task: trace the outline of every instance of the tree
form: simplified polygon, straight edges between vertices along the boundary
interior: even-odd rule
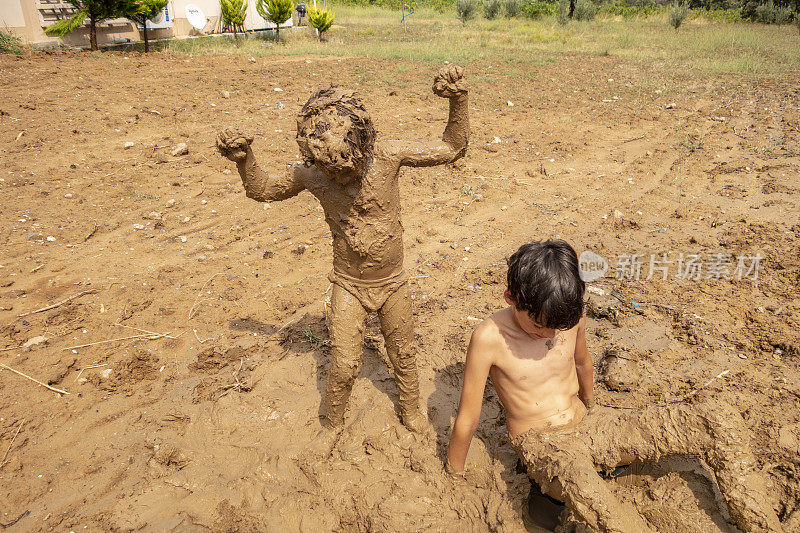
[[[321,42],[323,33],[329,29],[332,25],[335,17],[332,12],[324,8],[314,9],[313,8],[308,11],[308,18],[311,25],[318,31],[319,39]]]
[[[66,0],[75,7],[76,11],[70,18],[60,20],[45,29],[46,35],[55,35],[62,37],[78,29],[89,17],[90,37],[90,44],[91,50],[98,50],[97,41],[96,26],[104,20],[121,17],[125,17],[138,10],[138,5],[135,0]]]
[[[138,0],[137,3],[138,8],[136,12],[127,14],[127,18],[138,24],[142,25],[145,47],[145,53],[149,52],[149,43],[147,29],[147,20],[151,19],[157,15],[166,5],[169,0]]]
[[[257,0],[256,9],[260,16],[265,19],[276,24],[276,42],[278,41],[280,25],[287,21],[292,15],[294,7],[292,0]]]
[[[222,12],[223,23],[233,28],[236,45],[239,46],[237,29],[243,30],[248,4],[245,0],[219,0]]]

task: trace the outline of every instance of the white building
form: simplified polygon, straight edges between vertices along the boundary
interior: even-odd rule
[[[44,35],[44,29],[57,20],[69,17],[74,11],[74,7],[65,0],[0,0],[0,28],[7,29],[27,43],[36,44],[50,43],[78,47],[89,47],[89,29],[87,25],[63,38]],[[169,0],[166,9],[148,25],[148,38],[153,39],[214,33],[221,32],[220,21],[221,10],[218,0]],[[139,41],[143,39],[141,28],[126,19],[113,19],[102,22],[97,28],[98,45],[110,44],[126,40]],[[246,30],[274,29],[276,25],[261,18],[256,9],[256,0],[249,0],[245,25]],[[205,27],[201,30],[196,29],[187,21],[186,6],[191,4],[201,10],[206,20]],[[292,26],[291,18],[280,27]]]

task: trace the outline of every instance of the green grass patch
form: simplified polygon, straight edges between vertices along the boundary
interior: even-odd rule
[[[487,20],[478,18],[462,25],[453,11],[442,13],[431,7],[416,7],[416,13],[401,24],[401,9],[336,4],[332,6],[337,22],[326,34],[326,41],[319,42],[311,32],[286,32],[286,41],[275,45],[274,39],[250,38],[241,40],[241,48],[236,48],[231,40],[219,37],[178,40],[169,43],[169,49],[177,52],[251,56],[288,55],[320,55],[340,57],[360,56],[397,61],[396,72],[401,74],[412,69],[402,61],[441,63],[447,61],[465,64],[488,62],[512,63],[516,66],[508,74],[513,78],[527,78],[527,69],[560,60],[564,55],[613,56],[633,61],[658,62],[667,74],[689,72],[708,75],[768,76],[797,71],[800,67],[800,40],[794,27],[786,26],[717,22],[706,12],[687,20],[677,31],[668,24],[668,12],[660,10],[653,15],[629,18],[601,14],[592,21],[573,21],[561,26],[553,15],[543,15],[537,20],[521,18]]]

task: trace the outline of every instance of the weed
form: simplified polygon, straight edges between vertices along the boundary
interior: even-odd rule
[[[690,153],[692,153],[704,147],[704,141],[700,140],[701,141],[695,141],[691,136],[687,136],[684,140],[680,142],[680,145],[688,149]]]
[[[320,344],[322,340],[315,336],[315,334],[311,331],[310,327],[305,327],[304,331],[303,332],[305,336],[312,346],[316,346]]]
[[[21,54],[23,49],[21,39],[15,35],[9,29],[0,29],[0,53],[4,53]]]

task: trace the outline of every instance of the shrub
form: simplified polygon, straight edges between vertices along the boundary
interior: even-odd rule
[[[522,11],[523,4],[522,0],[506,0],[504,6],[505,11],[505,15],[510,18],[517,17]]]
[[[322,8],[317,9],[310,9],[308,12],[308,17],[309,23],[318,31],[319,39],[321,42],[323,34],[332,26],[335,16],[332,11]]]
[[[470,20],[475,17],[477,11],[478,1],[476,0],[455,0],[455,9],[458,17],[465,25],[468,20]]]
[[[776,16],[776,8],[772,0],[769,1],[756,7],[754,11],[754,18],[756,22],[767,24],[771,24],[775,22]]]
[[[793,13],[791,8],[787,6],[776,8],[775,17],[775,23],[780,25],[789,23],[792,19]]]
[[[550,3],[537,0],[533,0],[524,4],[522,10],[526,17],[536,20],[544,16],[552,16],[558,14],[558,5],[554,3]]]
[[[22,53],[22,42],[20,38],[15,35],[9,30],[0,29],[0,53],[7,53],[18,54]]]
[[[575,9],[573,14],[573,18],[580,21],[586,21],[594,19],[597,12],[597,8],[594,3],[590,0],[578,0],[576,4]]]
[[[496,18],[500,13],[503,6],[502,4],[502,0],[484,0],[483,5],[483,10],[485,18],[492,20]]]
[[[276,24],[276,43],[279,38],[280,25],[284,23],[291,17],[294,6],[291,0],[257,0],[256,5],[256,9],[260,16],[266,20]]]
[[[680,3],[676,0],[673,4],[670,10],[669,17],[669,22],[671,26],[677,30],[681,25],[684,20],[688,15],[688,5],[685,3]]]
[[[568,23],[570,16],[570,0],[559,0],[558,5],[557,20],[559,24],[564,25]]]
[[[800,15],[797,15],[795,18],[795,22],[798,28],[798,32],[800,32]]]

